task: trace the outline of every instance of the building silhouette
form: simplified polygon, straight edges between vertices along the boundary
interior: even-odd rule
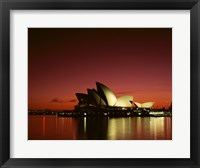
[[[141,110],[148,109],[149,109],[153,106],[154,102],[147,102],[142,104],[137,102],[133,102],[133,98],[135,97],[129,95],[125,95],[120,97],[116,97],[112,90],[105,85],[99,82],[96,82],[96,88],[98,89],[87,89],[87,94],[83,93],[77,93],[75,94],[78,100],[78,105],[75,106],[75,109],[81,110],[79,109],[87,109],[85,110],[91,109],[95,109],[114,110],[129,110],[134,108],[134,107]]]

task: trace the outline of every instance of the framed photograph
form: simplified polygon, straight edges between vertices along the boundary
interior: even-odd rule
[[[1,117],[1,167],[65,167],[69,166],[80,167],[101,167],[120,166],[147,167],[158,166],[163,167],[172,166],[200,167],[199,160],[199,140],[200,121],[198,106],[199,93],[198,88],[198,67],[199,61],[198,57],[199,31],[199,1],[136,1],[132,0],[124,2],[120,1],[63,1],[47,0],[35,1],[27,0],[5,1],[1,0],[1,49]]]

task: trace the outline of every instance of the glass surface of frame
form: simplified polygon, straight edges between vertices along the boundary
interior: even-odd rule
[[[1,164],[5,167],[13,167],[20,166],[31,167],[48,166],[52,165],[59,166],[100,166],[106,167],[113,166],[133,166],[137,167],[158,166],[172,166],[170,167],[178,166],[195,167],[199,167],[199,157],[198,159],[199,151],[199,126],[198,119],[199,121],[198,108],[198,95],[199,97],[198,88],[198,42],[198,19],[199,1],[171,1],[159,2],[155,1],[147,2],[139,2],[135,1],[123,2],[111,2],[107,1],[106,3],[102,1],[94,2],[72,2],[64,1],[66,2],[43,1],[37,2],[39,1],[1,1],[1,30],[2,39],[1,42],[1,57],[2,61],[1,76],[2,91],[1,96],[1,104],[2,108],[1,113],[1,120],[2,124],[1,135],[1,149],[2,147]],[[10,110],[13,110],[13,106],[10,106],[10,100],[14,100],[12,96],[10,98],[10,86],[12,86],[10,78],[10,66],[13,66],[10,63],[10,53],[14,52],[10,50],[10,31],[10,11],[14,9],[15,10],[28,9],[26,10],[49,9],[53,10],[58,9],[78,9],[76,10],[85,9],[100,9],[104,10],[109,9],[121,9],[126,10],[145,9],[161,9],[159,10],[168,9],[190,10],[190,60],[190,109],[188,109],[190,116],[190,158],[173,159],[169,157],[165,159],[160,159],[156,158],[152,159],[149,158],[131,159],[124,158],[118,159],[111,158],[107,159],[90,159],[92,158],[82,159],[73,157],[73,159],[53,159],[22,159],[24,158],[18,159],[12,158],[10,154],[10,141]],[[18,133],[14,132],[12,133],[16,134]]]

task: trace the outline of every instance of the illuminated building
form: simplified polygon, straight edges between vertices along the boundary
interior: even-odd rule
[[[96,82],[97,89],[87,89],[87,94],[81,93],[76,93],[76,96],[79,102],[77,106],[80,107],[97,107],[105,109],[115,109],[120,110],[129,109],[132,107],[133,97],[134,96],[122,96],[117,98],[111,89],[110,89],[102,83]]]
[[[136,108],[141,109],[149,109],[153,106],[154,102],[147,102],[140,104],[142,103],[134,102],[134,106],[135,104]]]

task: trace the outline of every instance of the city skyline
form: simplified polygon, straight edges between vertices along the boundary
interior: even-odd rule
[[[172,99],[172,28],[28,28],[28,109],[72,110],[78,102],[75,95],[76,92],[87,93],[87,88],[95,88],[94,82],[98,81],[107,84],[119,98],[122,95],[134,95],[134,101],[142,103],[148,101],[155,102],[153,108],[167,108],[171,105]]]

